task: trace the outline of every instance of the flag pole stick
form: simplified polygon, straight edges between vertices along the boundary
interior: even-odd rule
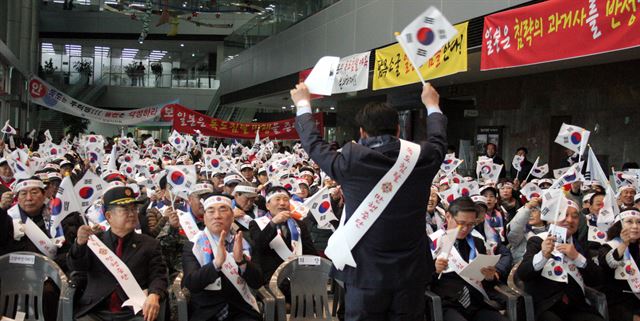
[[[533,167],[532,167],[525,179],[524,181],[528,181],[529,176],[530,176],[533,169]],[[537,157],[536,162],[535,160],[534,165],[538,165],[537,164],[539,160],[539,157]]]
[[[395,37],[398,42],[405,53],[408,59],[414,68],[415,71],[423,85],[427,85],[425,80],[421,74],[419,69],[415,63],[414,64],[413,58],[409,55],[403,42],[400,36],[400,33],[396,32],[395,33]]]

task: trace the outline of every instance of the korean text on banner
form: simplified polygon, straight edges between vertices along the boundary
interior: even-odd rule
[[[60,91],[36,76],[32,76],[29,82],[29,96],[32,102],[39,105],[50,109],[104,123],[120,125],[132,125],[151,120],[158,116],[165,104],[160,104],[153,106],[130,110],[110,110],[99,108],[85,104]]]
[[[173,129],[181,133],[185,133],[194,134],[196,130],[200,131],[202,135],[225,138],[249,139],[253,140],[258,130],[260,137],[272,139],[289,140],[300,139],[294,127],[295,118],[292,118],[274,122],[262,123],[243,123],[227,121],[210,117],[180,105],[176,104],[173,107]],[[324,132],[323,113],[314,113],[313,116],[320,132]]]
[[[640,34],[638,30],[640,22],[640,4],[629,0],[568,1],[557,0],[540,3],[498,13],[485,17],[484,24],[481,63],[481,70],[488,70],[528,65],[585,56],[640,46]]]
[[[375,61],[373,79],[373,90],[378,90],[406,85],[419,82],[418,76],[400,45],[398,43],[379,49],[375,50]],[[454,26],[459,33],[421,67],[419,68],[422,76],[426,79],[433,79],[465,71],[467,70],[467,37],[468,21]]]
[[[370,56],[370,52],[356,54],[341,58],[337,69],[337,73],[333,87],[332,94],[351,92],[367,89],[368,85],[369,62]]]

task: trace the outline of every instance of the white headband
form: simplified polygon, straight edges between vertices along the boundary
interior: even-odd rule
[[[567,203],[569,207],[572,207],[578,211],[580,211],[580,209],[574,201],[567,199]]]
[[[628,210],[619,214],[619,219],[622,220],[623,220],[630,217],[639,217],[640,219],[640,212],[636,210]]]
[[[305,175],[315,176],[315,174],[310,171],[306,170],[304,170],[300,172],[299,175],[301,176],[307,174]]]
[[[206,183],[200,183],[195,185],[191,193],[213,193],[213,185]]]
[[[269,202],[273,197],[280,196],[285,196],[290,197],[290,195],[285,192],[278,190],[280,191],[277,191],[267,195],[266,198],[266,202]]]
[[[16,183],[14,187],[14,192],[17,193],[23,190],[30,188],[37,188],[44,189],[45,187],[44,183],[40,180],[32,179],[26,179],[28,180],[21,181]]]
[[[234,197],[238,192],[243,193],[249,193],[256,194],[257,192],[255,187],[243,185],[237,185],[234,190],[233,193]]]
[[[210,207],[214,205],[221,204],[228,206],[229,208],[233,208],[231,199],[227,197],[218,195],[215,195],[210,197],[203,201],[201,201],[205,210]]]

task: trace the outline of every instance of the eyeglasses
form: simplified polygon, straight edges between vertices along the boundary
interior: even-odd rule
[[[455,221],[457,225],[471,229],[475,227],[476,223],[474,222],[469,223],[463,222],[461,222],[454,218],[454,222]]]

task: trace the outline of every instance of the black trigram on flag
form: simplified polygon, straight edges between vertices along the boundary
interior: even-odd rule
[[[420,56],[425,57],[427,55],[427,51],[423,49],[419,48],[418,50],[417,48],[417,55]]]
[[[447,39],[447,37],[446,30],[442,29],[439,29],[438,32],[439,38],[442,40]]]
[[[429,17],[425,17],[424,19],[424,23],[427,24],[434,24],[435,21],[434,18]]]
[[[413,41],[413,34],[409,33],[407,33],[406,36],[406,43],[412,43]]]

